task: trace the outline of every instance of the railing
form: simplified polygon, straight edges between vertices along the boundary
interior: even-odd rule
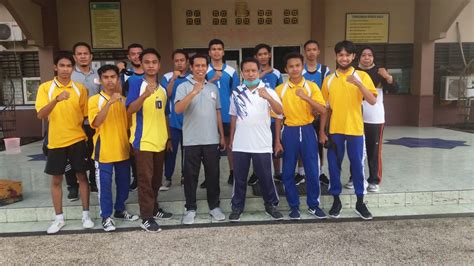
[[[15,93],[15,89],[13,81],[8,79],[0,79],[1,84],[0,88],[0,92],[2,96],[7,95],[7,99],[2,97],[3,101],[3,108],[0,109],[0,138],[2,139],[4,138],[15,137],[16,131],[16,116]]]

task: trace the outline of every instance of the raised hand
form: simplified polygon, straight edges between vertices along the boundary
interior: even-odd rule
[[[204,87],[204,83],[202,82],[196,82],[193,87],[193,89],[192,93],[195,95],[199,94],[203,89]]]
[[[62,91],[56,98],[57,102],[58,102],[69,99],[70,95],[70,93],[66,91]]]
[[[271,96],[270,95],[266,89],[267,88],[262,87],[264,88],[259,88],[258,91],[259,96],[263,98],[268,100],[268,98],[269,100]]]
[[[113,93],[109,101],[110,104],[112,104],[116,102],[118,102],[122,100],[122,95],[119,93]]]
[[[360,81],[353,75],[349,75],[346,79],[346,81],[354,85],[358,86],[360,83]]]

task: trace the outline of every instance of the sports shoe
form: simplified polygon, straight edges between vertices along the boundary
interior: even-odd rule
[[[130,184],[129,191],[130,191],[132,192],[137,190],[137,179],[138,178],[134,177],[132,183]]]
[[[139,219],[139,217],[140,216],[131,214],[127,211],[125,210],[121,212],[119,212],[115,211],[114,216],[115,218],[122,219],[126,221],[135,221]]]
[[[378,192],[379,190],[379,185],[377,184],[369,184],[367,190],[367,191],[372,192]]]
[[[67,198],[70,202],[77,201],[79,198],[78,188],[76,187],[70,187],[68,188],[69,192]]]
[[[296,207],[292,208],[291,209],[289,215],[289,219],[292,220],[299,220],[301,219],[300,214],[300,212],[298,208]]]
[[[342,206],[340,200],[334,200],[334,201],[330,210],[329,211],[329,216],[333,218],[339,218],[341,212]]]
[[[212,217],[213,218],[217,221],[224,221],[226,218],[224,214],[220,208],[218,207],[215,208],[209,211],[209,213]]]
[[[116,229],[114,220],[110,217],[106,218],[103,218],[102,220],[102,224],[104,231],[108,232],[113,231],[117,230]]]
[[[47,232],[47,234],[54,234],[60,231],[62,227],[66,226],[65,225],[65,221],[63,220],[56,220],[48,227]]]
[[[356,204],[355,212],[363,219],[366,220],[372,220],[373,218],[372,214],[371,214],[367,208],[365,203],[359,203],[361,204]]]
[[[160,207],[154,215],[154,218],[157,219],[168,220],[172,218],[173,216],[173,214],[165,211],[161,208]]]
[[[82,218],[82,222],[83,228],[88,229],[90,229],[94,227],[94,222],[90,219],[91,218],[87,216]]]
[[[299,184],[305,183],[305,176],[303,175],[297,174],[296,173],[295,178],[296,185],[301,185]]]
[[[203,189],[207,188],[206,181],[205,179],[200,185],[200,188]]]
[[[353,182],[351,179],[343,186],[348,189],[353,189],[354,188],[353,183]]]
[[[248,184],[250,186],[256,185],[259,180],[258,176],[254,173],[249,177]]]
[[[321,219],[327,219],[327,216],[322,209],[317,206],[316,207],[310,208],[308,208],[308,212],[316,217],[316,218]]]
[[[273,177],[273,178],[275,182],[280,182],[281,184],[282,180],[282,175],[281,173],[279,174],[275,174]]]
[[[98,193],[98,188],[96,184],[90,184],[90,193]]]
[[[140,225],[141,228],[148,232],[159,232],[162,230],[157,222],[152,218],[146,220],[145,221],[144,219]]]
[[[324,173],[320,175],[319,178],[321,184],[328,186],[330,181],[329,180],[327,176]]]
[[[267,214],[272,217],[273,220],[283,220],[284,217],[281,212],[279,212],[276,206],[265,206],[265,210],[266,214]]]
[[[233,185],[234,181],[233,171],[230,171],[230,172],[227,183],[230,185]]]
[[[185,225],[189,225],[193,224],[195,219],[196,213],[196,211],[194,210],[188,210],[190,211],[185,211],[182,222]]]
[[[170,189],[172,182],[171,184],[171,180],[165,180],[163,184],[159,189],[159,191],[168,191]]]
[[[236,222],[240,221],[240,217],[242,212],[238,210],[234,209],[229,216],[229,221],[232,222]]]

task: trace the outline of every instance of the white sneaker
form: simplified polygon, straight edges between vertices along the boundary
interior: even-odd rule
[[[62,227],[66,226],[65,225],[65,221],[63,220],[56,220],[48,227],[47,232],[47,234],[54,234],[60,231]]]
[[[192,210],[188,211],[186,211],[183,217],[182,223],[186,225],[190,225],[194,223],[195,218],[196,214],[196,211]]]
[[[208,213],[216,220],[219,221],[224,221],[226,218],[224,214],[220,208],[218,207],[213,209]]]
[[[86,217],[84,218],[83,216],[82,220],[83,228],[88,229],[90,229],[94,227],[94,222],[89,218],[91,217]]]
[[[102,221],[102,223],[104,231],[109,232],[111,231],[115,231],[116,229],[114,221],[111,217],[109,217]]]
[[[159,189],[159,191],[168,191],[170,189],[171,185],[171,181],[167,180],[165,180],[163,184]]]
[[[369,184],[367,190],[367,191],[372,192],[378,192],[379,190],[379,185],[377,184]]]
[[[354,188],[352,180],[350,180],[343,186],[348,189],[353,189]]]

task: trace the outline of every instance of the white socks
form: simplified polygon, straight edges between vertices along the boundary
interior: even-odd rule
[[[305,175],[304,167],[298,167],[298,174],[303,175]]]
[[[64,221],[64,214],[62,213],[60,214],[55,216],[55,220],[58,221]]]
[[[82,218],[84,219],[88,219],[89,217],[89,211],[87,210],[83,210],[82,214]]]

